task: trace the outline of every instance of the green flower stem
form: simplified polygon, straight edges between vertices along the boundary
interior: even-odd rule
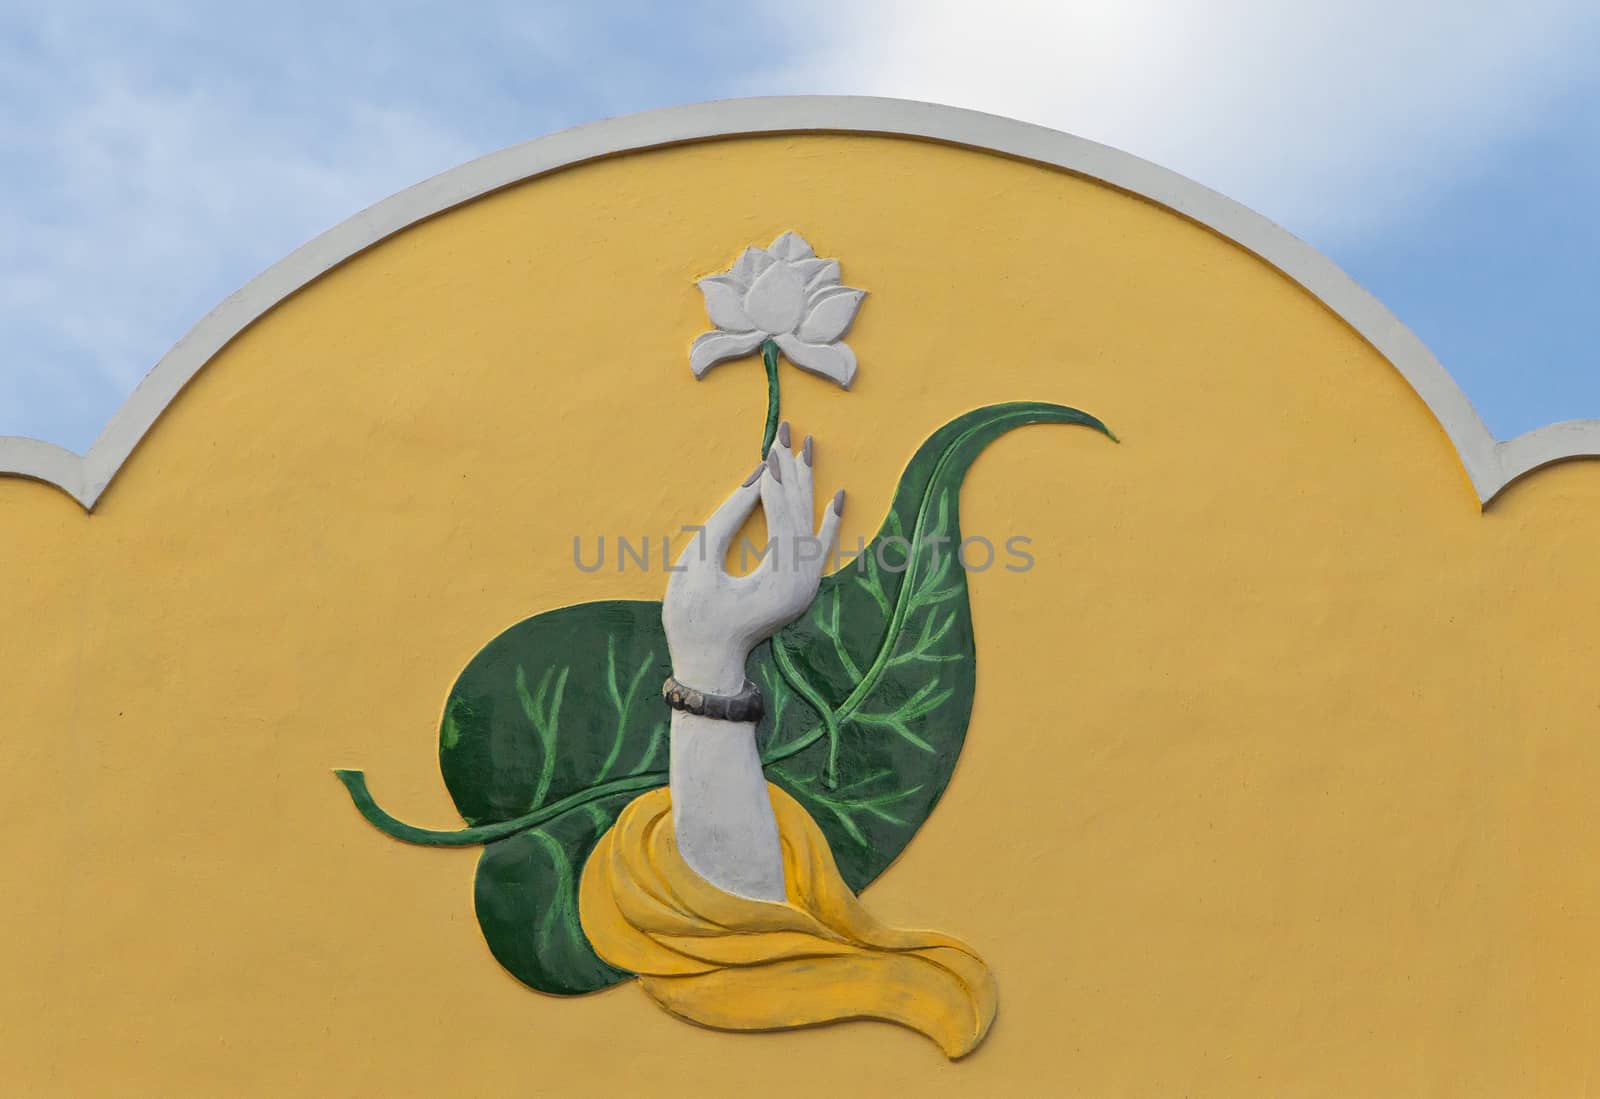
[[[768,387],[768,404],[764,435],[761,447],[761,457],[765,459],[775,439],[780,417],[780,388],[778,370],[778,360],[779,350],[775,340],[767,339],[761,345],[762,357],[766,372]]]

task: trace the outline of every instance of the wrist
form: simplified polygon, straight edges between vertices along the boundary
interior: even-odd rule
[[[714,718],[679,710],[672,710],[668,734],[675,739],[671,742],[675,744],[679,735],[700,737],[703,741],[709,735],[720,738],[731,736],[735,734],[750,735],[756,731],[757,723],[752,721],[740,722]]]
[[[703,646],[684,653],[672,652],[672,677],[685,686],[710,694],[731,695],[740,691],[746,680],[745,667],[749,651],[741,647]]]

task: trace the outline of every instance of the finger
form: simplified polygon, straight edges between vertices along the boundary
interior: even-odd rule
[[[783,448],[775,445],[769,451],[763,476],[759,479],[761,503],[765,515],[768,538],[768,548],[787,557],[796,531],[792,512],[784,482],[784,475],[779,455]]]
[[[834,495],[824,513],[818,533],[818,539],[822,546],[822,560],[826,569],[826,562],[835,561],[842,517],[846,494],[844,489],[839,489]]]
[[[813,469],[814,441],[808,434],[804,440],[795,461],[796,477],[795,494],[796,506],[801,529],[811,530],[814,514],[814,476]]]
[[[775,442],[768,455],[769,461],[775,465],[794,524],[796,534],[810,533],[813,515],[809,494],[809,478],[806,485],[807,493],[803,501],[800,496],[801,484],[799,464],[790,448],[792,444],[791,426],[786,420],[778,428]]]
[[[766,480],[762,475],[766,470],[759,464],[750,475],[716,510],[705,522],[706,557],[720,565],[725,558],[734,538],[762,499],[762,490],[757,483]],[[692,542],[680,564],[685,564],[690,553],[697,552]]]
[[[768,457],[776,466],[779,474],[779,479],[787,494],[792,494],[798,482],[795,457],[791,449],[792,443],[792,434],[790,424],[786,421],[779,425],[774,443],[769,452]]]

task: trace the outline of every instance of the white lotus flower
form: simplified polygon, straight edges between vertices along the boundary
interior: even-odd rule
[[[856,356],[841,340],[856,315],[866,291],[840,285],[840,266],[836,259],[817,259],[811,246],[795,232],[785,232],[767,249],[748,247],[728,272],[699,280],[709,318],[717,328],[698,337],[691,346],[690,366],[697,379],[718,362],[748,355],[770,339],[793,364],[849,387],[857,370]]]

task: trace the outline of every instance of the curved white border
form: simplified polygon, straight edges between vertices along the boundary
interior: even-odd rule
[[[1043,127],[968,110],[917,102],[865,97],[804,96],[739,99],[670,108],[597,122],[529,141],[465,164],[388,198],[307,243],[222,302],[157,363],[83,456],[28,438],[0,437],[0,475],[14,474],[56,484],[89,510],[178,391],[226,344],[269,309],[338,264],[414,223],[506,186],[588,160],[665,145],[736,136],[811,132],[866,133],[918,138],[990,151],[1064,169],[1161,204],[1246,248],[1294,280],[1354,328],[1399,370],[1431,410],[1455,446],[1480,500],[1485,504],[1512,480],[1544,465],[1574,457],[1600,456],[1600,420],[1569,421],[1540,428],[1506,442],[1497,443],[1465,395],[1425,345],[1391,313],[1326,257],[1260,215],[1182,176],[1117,150]]]

